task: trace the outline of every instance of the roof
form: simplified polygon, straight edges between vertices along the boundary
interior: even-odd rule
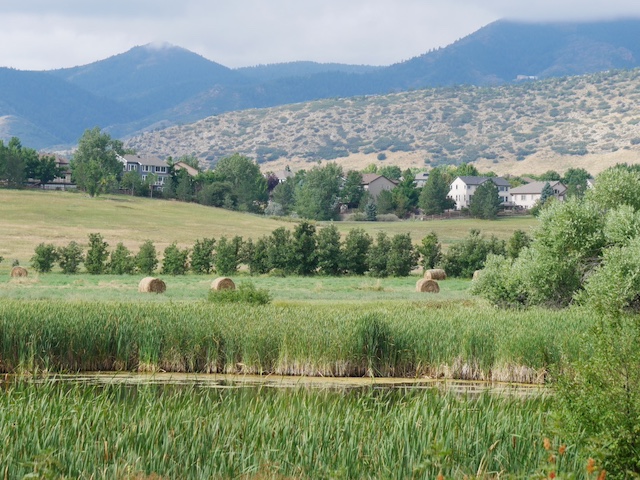
[[[427,180],[429,177],[429,173],[427,172],[420,172],[422,173],[417,173],[414,178],[414,181]]]
[[[473,186],[478,186],[487,181],[487,180],[491,180],[496,186],[504,186],[509,187],[510,185],[508,181],[501,177],[495,177],[473,176],[461,176],[457,178],[462,180],[466,185]]]
[[[380,178],[382,178],[390,182],[395,184],[396,182],[393,181],[382,175],[377,174],[373,173],[364,173],[366,174],[362,174],[362,185],[368,185],[372,183]]]
[[[174,170],[179,170],[183,169],[191,176],[197,176],[199,172],[198,171],[198,170],[184,162],[180,161],[181,162],[176,162],[174,165]]]
[[[513,195],[520,194],[541,194],[544,187],[547,182],[555,190],[559,190],[561,194],[566,190],[566,186],[558,181],[553,181],[549,182],[543,181],[534,182],[510,189],[510,193]]]
[[[166,162],[155,156],[144,156],[132,154],[127,154],[122,157],[126,162],[131,163],[137,163],[141,165],[155,166],[164,167],[168,166]]]
[[[276,178],[281,179],[285,179],[294,176],[294,173],[289,170],[281,170],[279,171],[273,172],[273,174]]]

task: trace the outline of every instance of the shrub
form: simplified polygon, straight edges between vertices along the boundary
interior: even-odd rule
[[[47,244],[41,243],[35,248],[35,252],[30,261],[32,266],[36,272],[43,273],[47,273],[51,271],[55,262],[58,260],[58,253],[56,247],[52,244]]]
[[[75,241],[71,241],[66,247],[60,247],[57,252],[58,262],[63,273],[68,274],[74,274],[78,272],[80,264],[83,262],[83,253],[81,248]]]
[[[377,277],[385,277],[389,275],[389,273],[387,269],[388,257],[391,247],[391,242],[388,236],[385,232],[379,232],[376,237],[376,241],[369,249],[367,257],[367,264],[370,275]]]
[[[317,241],[318,267],[321,273],[328,275],[336,276],[341,273],[341,261],[340,234],[335,224],[330,226],[323,228],[318,232]]]
[[[258,289],[250,282],[241,282],[236,290],[231,290],[227,289],[223,290],[212,290],[209,292],[208,301],[215,303],[242,303],[254,305],[265,305],[270,303],[272,299],[269,293],[266,289]]]
[[[512,259],[518,258],[521,250],[531,244],[531,237],[521,230],[516,230],[512,235],[507,242],[506,249],[507,256]]]
[[[357,228],[349,231],[345,239],[343,246],[341,258],[343,263],[342,270],[350,274],[359,275],[363,275],[367,270],[367,260],[368,252],[372,242],[371,237],[362,229]]]
[[[214,257],[215,239],[211,238],[211,239],[204,238],[195,242],[191,255],[191,270],[197,274],[208,274],[212,271],[214,263]]]
[[[135,258],[135,264],[138,271],[147,275],[151,275],[155,270],[158,264],[157,253],[154,245],[151,240],[147,240],[142,244],[138,253]]]
[[[391,240],[390,248],[387,261],[387,270],[388,274],[397,277],[408,276],[413,269],[417,267],[419,255],[413,246],[409,233],[405,234],[396,234]]]
[[[164,249],[162,273],[172,275],[184,275],[188,270],[188,265],[189,249],[179,250],[175,242]]]
[[[84,263],[87,272],[91,274],[101,274],[105,272],[106,268],[106,262],[109,256],[108,249],[108,243],[104,241],[102,235],[98,233],[91,233],[89,236],[89,248]]]
[[[135,273],[135,260],[130,251],[121,241],[111,253],[107,269],[109,273],[119,275]]]
[[[475,270],[479,270],[483,268],[488,254],[505,255],[505,242],[497,239],[493,234],[488,240],[481,236],[479,230],[472,229],[468,237],[459,243],[452,245],[449,250],[443,257],[441,265],[450,277],[464,277],[471,278]]]
[[[218,274],[224,276],[229,276],[237,272],[240,261],[240,250],[242,246],[242,238],[237,236],[230,240],[223,236],[217,243],[215,258],[215,269]]]
[[[434,231],[422,238],[421,244],[416,248],[421,257],[420,260],[420,264],[424,270],[435,268],[439,264],[442,257],[441,246],[438,240],[437,234]]]

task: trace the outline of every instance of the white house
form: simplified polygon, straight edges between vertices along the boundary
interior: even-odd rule
[[[542,190],[547,182],[552,188],[554,193],[554,197],[560,201],[564,201],[567,189],[567,187],[559,181],[552,181],[548,182],[542,181],[536,181],[510,189],[512,203],[516,206],[521,208],[528,209],[532,208],[541,198]]]
[[[510,185],[508,181],[501,177],[462,176],[455,179],[450,186],[448,197],[454,200],[456,205],[456,210],[460,210],[464,208],[468,208],[476,189],[485,182],[490,181],[494,183],[498,189],[498,193],[501,200],[501,204],[510,206],[511,198],[509,194]]]
[[[161,190],[169,174],[169,166],[165,161],[153,156],[144,156],[128,154],[123,156],[118,155],[118,159],[123,163],[123,168],[125,172],[134,171],[141,175],[142,181],[146,180],[148,175],[152,174],[156,175],[156,180],[154,184],[155,189]]]

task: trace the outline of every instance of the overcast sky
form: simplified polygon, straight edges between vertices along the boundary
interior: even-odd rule
[[[640,0],[162,0],[0,0],[0,66],[38,70],[82,65],[126,51],[136,45],[166,42],[186,48],[228,67],[236,67],[301,60],[377,65],[386,65],[408,59],[438,47],[443,47],[493,21],[504,18],[528,21],[575,21],[629,17],[640,18]]]

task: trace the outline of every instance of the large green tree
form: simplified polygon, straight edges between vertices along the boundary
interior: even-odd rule
[[[215,171],[215,175],[219,181],[228,182],[231,186],[231,195],[234,199],[236,208],[241,211],[254,212],[261,212],[266,204],[268,199],[267,181],[262,174],[258,165],[251,159],[245,156],[239,154],[235,154],[228,157],[223,158],[216,164]],[[226,203],[225,207],[230,206]]]
[[[318,220],[332,220],[337,218],[339,211],[340,188],[341,188],[343,171],[341,167],[334,163],[329,163],[322,167],[315,167],[307,172],[300,184],[296,186],[295,195],[295,210],[301,217]]]
[[[492,181],[488,180],[481,184],[476,190],[470,201],[469,212],[475,217],[483,219],[496,219],[501,203],[498,188]]]
[[[124,155],[124,148],[121,141],[113,138],[107,133],[102,132],[99,127],[86,131],[79,141],[77,150],[74,154],[71,162],[72,174],[78,187],[86,191],[92,197],[104,192],[110,184],[113,184],[120,179],[123,173],[123,165],[118,159],[118,155]]]
[[[436,168],[431,170],[429,177],[421,190],[418,204],[425,214],[429,215],[440,214],[448,209],[453,208],[453,201],[447,197],[449,190],[449,186],[440,168]]]

